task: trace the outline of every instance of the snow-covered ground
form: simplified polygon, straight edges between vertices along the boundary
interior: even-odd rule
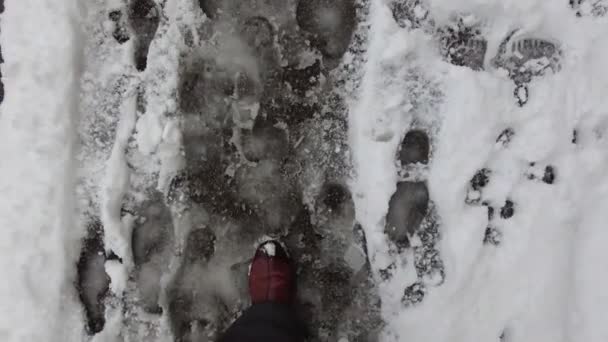
[[[78,100],[80,72],[82,64],[82,38],[78,23],[79,13],[76,1],[47,2],[42,7],[39,1],[19,1],[5,3],[10,15],[5,10],[1,17],[2,76],[6,92],[0,111],[1,151],[3,157],[0,166],[0,219],[3,233],[1,265],[4,275],[0,291],[1,309],[0,339],[7,341],[26,341],[41,340],[54,341],[79,340],[82,330],[82,307],[78,302],[73,284],[76,276],[75,261],[78,256],[82,231],[78,226],[74,203],[76,138],[74,133],[78,116]]]
[[[357,174],[354,185],[358,219],[366,229],[370,257],[378,272],[397,260],[398,264],[390,280],[380,283],[383,317],[388,321],[385,340],[410,341],[607,341],[608,331],[602,321],[606,314],[607,297],[601,287],[608,277],[607,268],[603,267],[607,200],[606,107],[604,93],[608,85],[603,65],[608,48],[606,17],[593,16],[591,1],[572,7],[564,1],[452,1],[434,0],[414,6],[409,15],[391,11],[391,4],[373,2],[370,53],[361,99],[349,115],[353,124],[351,137]],[[439,221],[439,250],[446,280],[426,279],[412,267],[411,257],[402,259],[394,255],[384,233],[384,220],[398,175],[393,160],[404,133],[412,126],[431,130],[432,158],[425,176]],[[515,30],[511,40],[535,38],[550,42],[561,51],[560,66],[528,81],[528,102],[520,106],[514,95],[518,77],[493,63],[503,41]],[[488,43],[483,65],[477,68],[451,65],[437,52],[443,36],[435,31],[448,25],[462,32],[471,26]],[[423,302],[403,309],[404,289],[416,282],[427,286]],[[488,185],[472,192],[470,181],[482,169],[488,170]],[[419,101],[430,92],[418,88],[421,80],[437,90],[437,104],[428,109],[429,100]],[[483,242],[488,226],[500,235],[499,243]],[[494,208],[493,220],[488,220],[488,206]],[[504,209],[508,200],[514,205],[512,212]],[[538,63],[551,64],[543,57]],[[542,45],[532,40],[530,47]],[[475,49],[483,44],[470,44]]]
[[[603,289],[608,277],[607,259],[608,165],[608,72],[603,64],[608,57],[608,2],[601,0],[550,1],[538,0],[273,0],[93,0],[7,0],[0,18],[1,72],[6,95],[0,106],[0,224],[4,230],[0,260],[5,277],[0,289],[0,341],[213,341],[247,305],[246,285],[247,263],[258,243],[269,237],[281,237],[298,263],[301,282],[298,309],[310,325],[312,341],[608,341],[608,298]]]

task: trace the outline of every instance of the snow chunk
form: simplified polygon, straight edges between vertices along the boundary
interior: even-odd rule
[[[263,248],[267,256],[274,257],[276,254],[276,247],[274,243],[268,242],[263,245]]]
[[[161,123],[158,117],[152,113],[146,113],[139,118],[136,125],[136,131],[135,138],[137,142],[139,150],[144,154],[148,155],[154,152],[161,141],[163,130]]]
[[[182,151],[183,145],[183,137],[177,120],[169,120],[165,126],[162,135],[162,141],[159,147],[159,157],[161,165],[159,177],[158,189],[162,192],[168,190],[169,184],[172,176],[185,167],[185,159]]]
[[[122,201],[129,185],[129,180],[130,174],[125,155],[128,142],[135,125],[135,115],[136,97],[134,93],[121,105],[121,111],[123,115],[118,125],[116,141],[106,167],[105,183],[101,190],[101,218],[105,232],[104,239],[106,250],[114,253],[123,260],[124,264],[128,267],[132,265],[131,246],[131,235],[132,223],[126,215],[124,223],[121,215]]]
[[[128,275],[127,271],[120,261],[116,260],[110,260],[105,263],[105,268],[106,272],[111,279],[110,288],[113,293],[121,297],[125,290],[127,285]]]

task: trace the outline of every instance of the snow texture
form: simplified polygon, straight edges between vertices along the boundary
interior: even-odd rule
[[[0,341],[215,341],[249,304],[246,278],[251,257],[261,242],[279,238],[297,265],[299,288],[296,308],[309,328],[311,341],[503,341],[608,341],[605,252],[608,203],[607,106],[608,2],[601,0],[544,1],[540,0],[110,0],[88,1],[11,0],[0,3],[1,86],[0,121],[0,222],[6,234],[0,252],[5,279],[0,289]]]
[[[3,54],[2,77],[6,95],[0,107],[0,151],[2,158],[0,165],[0,225],[5,235],[1,244],[3,279],[0,289],[0,339],[4,341],[76,341],[82,338],[83,328],[77,293],[73,286],[82,231],[78,229],[74,200],[76,139],[75,134],[78,112],[79,81],[82,62],[82,37],[77,19],[80,14],[76,1],[7,1],[5,10],[0,19],[0,42]]]
[[[605,207],[606,178],[602,174],[606,167],[604,130],[606,119],[601,91],[608,85],[600,62],[608,49],[604,17],[576,15],[567,3],[538,1],[432,0],[424,3],[395,1],[399,4],[372,3],[369,65],[362,86],[362,96],[351,112],[351,142],[357,175],[354,185],[358,219],[365,229],[372,266],[380,285],[383,316],[388,324],[381,339],[388,341],[557,341],[605,341],[608,332],[596,318],[605,316],[605,301],[600,286],[608,277],[596,261],[604,235],[602,213]],[[387,206],[401,174],[393,161],[405,132],[422,127],[431,134],[432,155],[426,180],[438,220],[440,239],[438,249],[445,280],[428,279],[416,250],[426,248],[424,226],[411,239],[414,250],[393,248],[383,233]],[[437,37],[449,32],[459,39],[484,39],[487,49],[477,50],[485,56],[480,63],[462,63],[448,50],[437,50]],[[545,62],[544,67],[530,61],[540,55],[533,53],[517,53],[519,48],[538,48],[560,65]],[[506,44],[514,53],[515,69],[503,63],[500,46]],[[409,9],[424,5],[430,12],[422,23]],[[488,170],[487,181],[475,176],[482,169]],[[482,44],[462,44],[476,48]]]
[[[266,243],[262,245],[266,254],[267,255],[272,257],[276,255],[276,246],[272,243]]]

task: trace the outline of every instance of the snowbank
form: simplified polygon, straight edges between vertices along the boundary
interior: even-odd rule
[[[73,185],[75,126],[78,120],[79,72],[81,49],[79,30],[77,1],[54,1],[14,0],[6,3],[6,11],[1,17],[1,44],[5,63],[2,67],[6,98],[0,108],[0,224],[2,228],[0,267],[3,272],[3,280],[0,286],[0,339],[4,341],[76,341],[82,337],[82,319],[74,288],[75,266],[82,232],[75,220]]]

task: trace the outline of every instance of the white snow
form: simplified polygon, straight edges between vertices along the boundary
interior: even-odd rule
[[[272,243],[265,243],[264,245],[263,243],[263,248],[267,256],[268,256],[272,257],[276,255],[276,246]]]
[[[139,118],[136,125],[136,138],[139,149],[144,154],[148,155],[154,153],[160,143],[162,137],[163,129],[159,118],[152,114],[146,113]]]
[[[608,314],[608,299],[604,286],[608,278],[608,268],[603,266],[608,254],[603,246],[608,242],[605,226],[608,180],[606,91],[608,87],[608,73],[604,65],[608,52],[606,18],[577,18],[566,2],[515,0],[431,0],[431,13],[439,26],[456,13],[472,15],[483,23],[483,29],[488,38],[488,54],[494,54],[501,39],[514,28],[520,28],[529,36],[537,35],[559,43],[564,52],[563,67],[559,73],[536,78],[531,82],[528,103],[520,108],[513,97],[515,86],[502,71],[489,68],[481,73],[448,64],[441,59],[432,39],[419,30],[409,32],[396,26],[386,3],[373,2],[370,54],[360,98],[351,108],[351,141],[356,168],[354,184],[357,217],[366,231],[372,266],[376,272],[386,267],[393,257],[388,255],[383,230],[388,201],[396,186],[395,153],[401,138],[413,120],[428,120],[428,126],[438,131],[428,177],[430,194],[438,209],[442,237],[440,251],[445,264],[446,279],[443,285],[430,287],[422,304],[406,308],[400,302],[405,287],[411,284],[413,268],[403,266],[392,279],[380,285],[384,317],[389,324],[383,333],[383,341],[497,341],[503,333],[503,341],[608,341],[608,328],[603,320]],[[495,170],[483,197],[502,204],[507,197],[515,202],[515,214],[511,220],[497,219],[495,223],[504,234],[499,247],[481,244],[488,223],[486,207],[467,206],[464,201],[469,180],[482,166]],[[405,105],[417,95],[404,91],[404,70],[418,68],[424,77],[437,81],[442,94],[441,104],[435,112],[421,114]],[[530,161],[555,166],[558,174],[554,185],[530,181],[524,175]],[[501,131],[509,127],[517,132],[509,148],[504,148],[494,142]],[[571,143],[574,128],[580,137],[577,146]],[[383,132],[380,140],[370,132]],[[387,103],[404,105],[387,107]]]
[[[3,281],[0,287],[0,340],[8,342],[37,341],[79,341],[83,335],[82,314],[74,286],[75,269],[80,247],[79,239],[85,232],[79,228],[75,213],[74,188],[75,127],[80,117],[77,112],[82,46],[79,22],[80,12],[76,1],[13,0],[6,2],[6,9],[0,20],[0,42],[5,63],[1,65],[6,96],[0,107],[0,224],[2,230],[0,266]]]
[[[180,170],[184,168],[185,162],[181,152],[182,142],[182,135],[176,120],[169,120],[165,126],[162,136],[162,141],[159,147],[159,158],[161,162],[158,189],[164,192],[168,189],[170,179]]]
[[[122,202],[129,184],[130,171],[127,164],[126,155],[127,145],[135,126],[135,109],[136,95],[131,92],[126,98],[119,111],[122,115],[118,124],[115,142],[110,156],[107,162],[105,178],[101,190],[101,219],[104,229],[104,243],[107,253],[112,252],[122,259],[124,266],[128,269],[133,266],[131,247],[131,240],[132,226],[128,216],[121,217]]]

